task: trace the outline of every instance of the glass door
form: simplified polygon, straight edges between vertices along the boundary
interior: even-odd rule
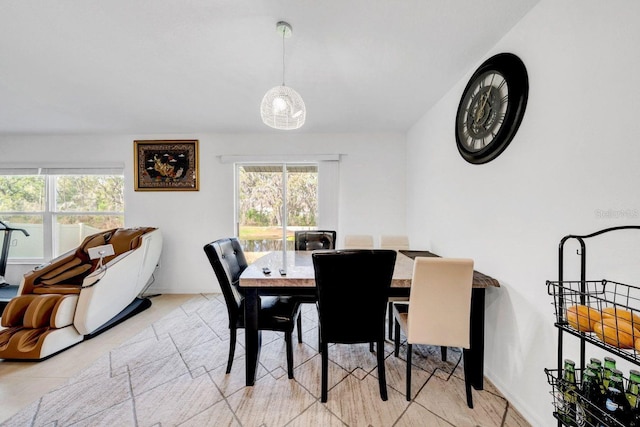
[[[317,229],[318,195],[318,168],[316,164],[239,164],[236,168],[236,199],[237,233],[249,262],[266,252],[283,250],[283,241],[287,250],[294,250],[294,234],[296,230]]]

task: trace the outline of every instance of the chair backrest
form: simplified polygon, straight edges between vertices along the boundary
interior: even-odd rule
[[[408,236],[404,235],[380,235],[380,248],[384,249],[405,250],[410,250],[409,240]]]
[[[229,320],[230,324],[235,323],[241,314],[240,307],[243,296],[238,284],[241,273],[245,270],[248,264],[241,246],[237,238],[223,238],[207,244],[203,248],[212,266],[219,283],[224,296],[229,315]]]
[[[34,292],[34,288],[44,285],[60,285],[55,292],[50,289],[45,293],[79,293],[81,285],[86,277],[96,269],[99,259],[90,260],[89,249],[106,244],[113,245],[114,255],[104,257],[102,261],[104,265],[126,252],[140,247],[144,235],[157,229],[152,227],[138,227],[136,228],[119,228],[102,231],[85,237],[79,246],[74,251],[70,251],[54,259],[44,268],[39,268],[30,272],[25,275],[25,285],[22,290],[23,294]],[[76,287],[65,288],[61,285],[71,285]]]
[[[345,235],[344,244],[344,249],[373,249],[374,245],[373,240],[373,236],[369,235]]]
[[[407,339],[409,343],[469,348],[470,330],[470,312],[473,275],[473,259],[462,259],[426,257],[416,257],[414,263],[414,268],[409,302]]]
[[[295,231],[295,250],[306,251],[322,249],[335,249],[336,231],[328,230],[304,230],[304,231]]]
[[[312,254],[318,299],[321,338],[322,342],[347,343],[360,343],[376,341],[384,336],[385,317],[389,289],[394,271],[396,252],[391,250],[339,250],[337,251],[317,251]]]

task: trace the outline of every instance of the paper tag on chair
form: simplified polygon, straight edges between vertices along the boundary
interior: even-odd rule
[[[115,254],[114,249],[112,244],[103,245],[94,247],[88,249],[88,254],[91,260],[96,259],[103,258],[107,256],[111,256]]]

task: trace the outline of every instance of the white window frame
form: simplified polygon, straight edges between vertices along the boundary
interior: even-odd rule
[[[281,240],[286,241],[287,230],[289,225],[287,220],[288,216],[288,209],[286,201],[288,197],[288,171],[289,167],[303,166],[315,166],[318,183],[318,187],[316,195],[316,201],[318,206],[316,210],[316,223],[315,228],[318,229],[320,221],[320,203],[319,199],[320,191],[319,185],[320,177],[320,168],[317,162],[311,162],[246,162],[234,164],[234,216],[235,223],[234,232],[236,237],[239,237],[240,226],[239,217],[239,190],[240,168],[244,167],[257,166],[281,168],[283,196],[285,200],[283,204],[282,235]]]
[[[234,182],[233,200],[234,212],[234,232],[237,233],[237,188],[238,182],[236,164],[295,164],[316,163],[318,167],[318,212],[317,225],[318,229],[338,230],[339,210],[339,176],[340,154],[329,154],[279,155],[275,154],[262,156],[250,155],[224,155],[219,157],[221,164],[233,164]]]
[[[35,264],[42,263],[53,258],[54,250],[57,246],[55,227],[57,216],[110,216],[125,215],[126,210],[113,212],[109,211],[58,211],[56,205],[56,178],[62,176],[111,175],[121,175],[124,179],[124,166],[120,164],[85,166],[80,167],[73,165],[62,164],[39,166],[18,164],[8,165],[0,164],[0,175],[36,175],[45,176],[45,198],[44,211],[9,211],[1,213],[8,215],[27,215],[42,216],[43,238],[43,258],[20,258],[10,257],[10,264]],[[63,254],[54,254],[58,256]]]

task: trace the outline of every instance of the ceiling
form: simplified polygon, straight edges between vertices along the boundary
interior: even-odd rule
[[[282,83],[282,38],[276,32],[276,21],[285,20],[293,26],[293,35],[285,41],[286,84],[301,94],[308,108],[305,127],[293,132],[311,133],[334,132],[405,132],[461,78],[475,66],[511,27],[515,25],[539,0],[123,0],[0,0],[0,134],[129,133],[157,134],[176,133],[251,133],[278,132],[261,123],[259,105],[266,90]]]

